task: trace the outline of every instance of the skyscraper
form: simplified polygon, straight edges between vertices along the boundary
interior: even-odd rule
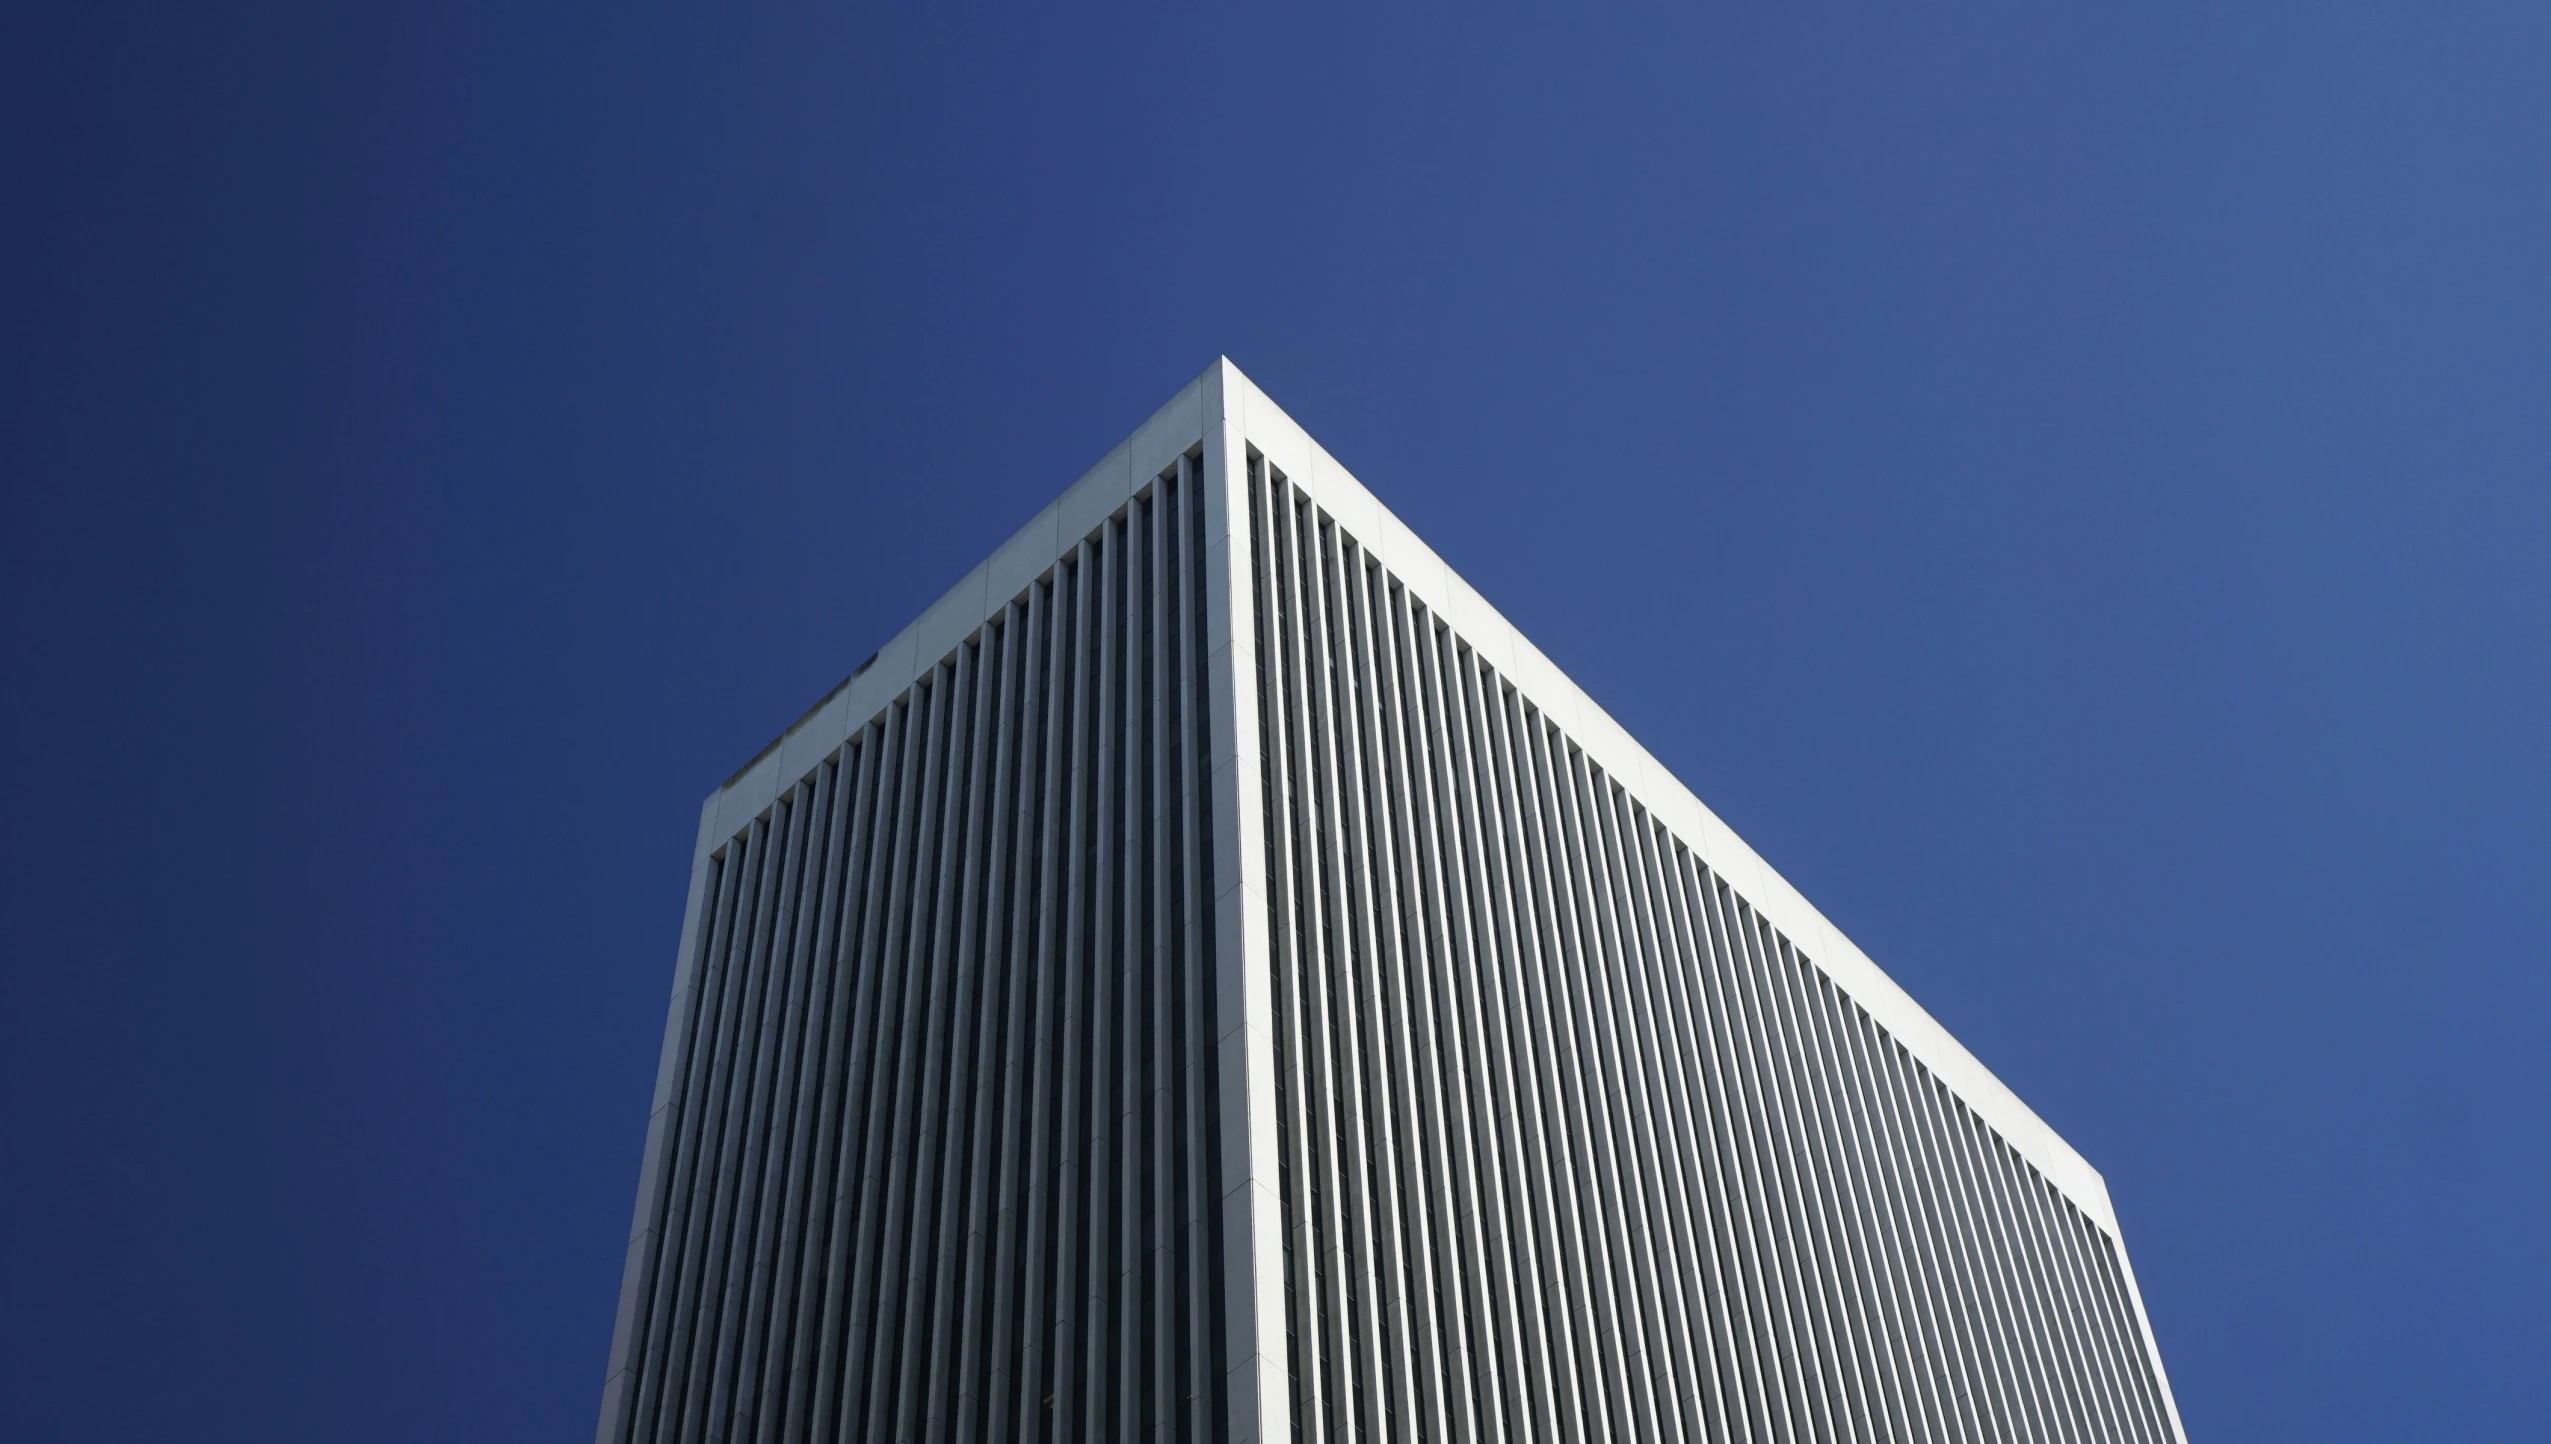
[[[1229,363],[1218,361],[705,801],[598,1435],[603,1442],[919,1439],[2178,1441],[2177,1415],[2101,1177]]]

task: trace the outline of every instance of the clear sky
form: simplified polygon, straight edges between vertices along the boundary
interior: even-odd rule
[[[0,1438],[301,1441],[584,1438],[600,1386],[699,798],[1215,355],[1227,352],[2106,1174],[2189,1428],[2200,1441],[2538,1438],[2551,1408],[2551,1047],[2551,777],[2551,6],[2508,5],[1702,6],[1490,16],[1479,6],[882,16],[883,7],[476,4],[20,5],[0,21],[0,777]]]

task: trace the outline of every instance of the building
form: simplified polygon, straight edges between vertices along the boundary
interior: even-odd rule
[[[603,1442],[921,1439],[2179,1440],[2178,1418],[2101,1178],[1228,362],[1218,361],[705,802],[598,1437]]]

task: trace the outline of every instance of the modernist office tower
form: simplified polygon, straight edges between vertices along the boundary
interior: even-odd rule
[[[601,1418],[602,1444],[705,1440],[1770,1441],[2178,1441],[2178,1419],[2101,1178],[1230,364],[1217,362],[705,802]],[[1705,634],[1677,665],[1709,665]]]

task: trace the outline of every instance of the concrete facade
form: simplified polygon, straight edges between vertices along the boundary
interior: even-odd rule
[[[1121,1438],[2177,1439],[2178,1417],[2101,1177],[1231,364],[1218,360],[705,802],[597,1439]]]

